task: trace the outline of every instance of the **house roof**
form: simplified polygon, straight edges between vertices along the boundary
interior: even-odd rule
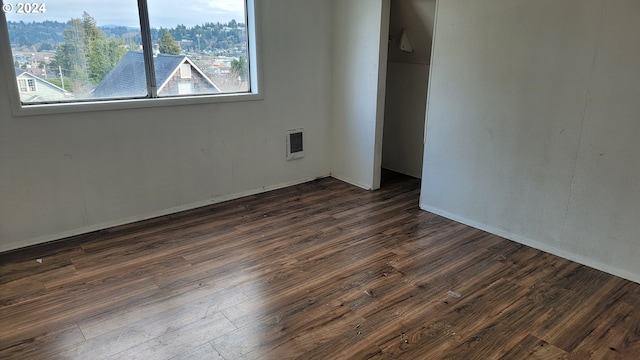
[[[147,88],[143,54],[142,52],[129,51],[123,57],[95,89],[93,93],[95,97],[141,97],[147,95]],[[211,84],[214,92],[220,92],[220,90],[203,72],[184,55],[174,55],[158,54],[154,59],[154,65],[157,88],[159,92],[179,69],[180,65],[187,62],[203,77]]]
[[[21,79],[28,78],[35,79],[41,86],[43,85],[55,91],[67,95],[71,95],[67,91],[60,87],[44,79],[18,68],[15,68],[16,79]],[[40,101],[47,100],[42,98],[39,94],[34,94],[29,99],[23,101],[31,102],[29,101]],[[22,97],[26,99],[27,95],[21,94]]]

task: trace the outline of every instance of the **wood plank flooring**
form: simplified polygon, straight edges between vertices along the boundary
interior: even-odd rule
[[[419,180],[386,172],[382,191],[367,192],[331,178],[76,237],[0,255],[0,359],[540,359],[640,359],[640,285],[604,273],[419,210]]]

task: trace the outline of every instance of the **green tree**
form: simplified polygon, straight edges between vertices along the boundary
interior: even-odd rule
[[[57,86],[62,88],[62,80],[59,78],[48,78],[47,81]],[[71,85],[67,82],[65,82],[64,85],[64,90],[70,91],[72,90]]]
[[[84,29],[83,19],[75,18],[68,21],[69,28],[64,31],[63,35],[65,42],[58,46],[53,65],[61,68],[64,74],[74,85],[74,89],[78,89],[87,84],[88,84],[88,64],[87,66],[88,41]]]
[[[241,82],[242,81],[246,81],[247,79],[247,73],[248,71],[246,58],[242,56],[241,55],[239,59],[234,59],[231,63],[231,68],[234,78],[240,77]]]
[[[95,39],[91,44],[88,61],[90,70],[89,77],[92,83],[96,84],[100,83],[105,76],[110,72],[125,54],[127,51],[123,40],[109,39],[103,37]]]
[[[82,24],[85,37],[86,45],[89,46],[96,40],[105,37],[101,30],[97,28],[97,24],[95,19],[88,14],[87,12],[83,12],[82,19]]]
[[[64,75],[72,83],[72,87],[80,91],[85,88],[88,92],[91,88],[90,84],[98,84],[104,77],[117,63],[126,52],[124,41],[105,37],[104,33],[97,27],[95,19],[84,11],[82,18],[75,18],[68,21],[69,27],[64,31],[63,35],[65,42],[57,48],[55,57],[51,64],[55,68],[60,66]]]
[[[47,43],[41,43],[38,47],[37,51],[41,52],[45,51],[49,51],[54,50],[54,48],[51,44]]]
[[[172,55],[179,55],[181,51],[180,47],[176,42],[174,38],[168,30],[162,29],[162,34],[159,40],[159,49],[160,53]]]

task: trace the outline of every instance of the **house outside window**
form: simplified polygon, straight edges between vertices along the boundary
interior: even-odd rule
[[[0,42],[11,45],[12,64],[18,66],[36,63],[41,66],[34,75],[68,92],[65,98],[48,99],[45,95],[21,100],[21,108],[42,104],[59,103],[91,103],[115,100],[136,99],[144,100],[163,97],[255,93],[257,87],[251,76],[238,80],[237,73],[251,72],[252,68],[245,59],[256,59],[252,53],[254,38],[249,31],[249,9],[253,15],[253,0],[204,0],[197,4],[206,6],[197,8],[188,3],[183,4],[180,12],[176,12],[172,3],[162,6],[164,0],[158,1],[137,0],[115,0],[108,2],[84,2],[81,9],[72,13],[63,0],[47,2],[46,12],[35,8],[31,14],[22,14],[12,11],[0,15]],[[17,79],[19,93],[37,91],[37,82],[33,79]],[[173,82],[173,74],[186,83]],[[3,62],[9,57],[1,54]],[[108,9],[118,8],[117,12]]]
[[[72,99],[72,94],[71,94],[55,84],[22,69],[15,68],[14,71],[17,81],[18,89],[21,103],[32,103],[44,101],[51,101],[56,100],[60,101]]]

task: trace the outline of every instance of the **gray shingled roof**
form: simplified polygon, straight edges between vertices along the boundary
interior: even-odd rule
[[[146,75],[145,77],[143,53],[139,52],[129,51],[123,57],[95,89],[93,93],[95,97],[141,97],[147,95]],[[158,87],[165,83],[176,69],[182,64],[186,57],[182,55],[174,55],[158,54],[154,59],[156,82]]]

